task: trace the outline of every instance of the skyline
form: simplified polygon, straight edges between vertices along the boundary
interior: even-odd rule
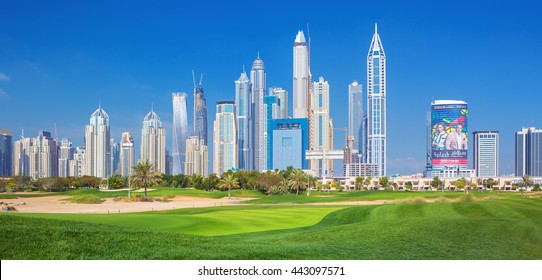
[[[216,100],[235,100],[235,83],[244,65],[247,69],[259,53],[265,64],[267,79],[266,90],[274,85],[288,90],[290,105],[292,100],[292,48],[297,32],[310,24],[311,52],[311,71],[313,79],[323,75],[330,84],[330,115],[336,128],[347,127],[348,84],[355,80],[363,85],[364,101],[367,93],[366,57],[375,23],[379,25],[378,33],[386,47],[387,62],[388,112],[387,155],[388,175],[421,172],[425,166],[425,118],[433,99],[458,99],[469,103],[469,138],[475,130],[500,130],[501,174],[514,173],[514,133],[524,127],[541,127],[542,114],[535,105],[540,104],[542,88],[536,78],[541,76],[542,37],[538,30],[542,24],[536,13],[539,4],[518,2],[513,5],[498,4],[490,10],[481,4],[471,4],[468,9],[461,8],[468,2],[450,8],[444,3],[432,3],[420,7],[391,1],[385,10],[372,13],[363,9],[366,5],[360,3],[345,7],[339,2],[326,8],[325,16],[317,13],[319,7],[292,3],[286,9],[258,4],[259,15],[252,15],[247,8],[220,13],[223,4],[216,4],[214,10],[204,9],[206,3],[191,3],[182,5],[146,6],[141,2],[131,3],[133,14],[122,13],[126,7],[112,2],[106,10],[95,4],[39,3],[30,6],[7,2],[0,14],[0,23],[7,28],[0,29],[0,103],[2,107],[0,128],[11,130],[16,141],[23,128],[27,137],[35,137],[40,129],[54,133],[55,122],[60,139],[66,137],[76,146],[83,146],[84,130],[90,116],[100,104],[110,116],[112,137],[118,142],[123,131],[131,131],[137,148],[142,143],[139,135],[144,117],[151,106],[161,118],[167,131],[167,147],[171,153],[172,117],[171,96],[172,92],[187,92],[187,110],[193,109],[193,70],[205,76],[204,86],[209,116],[214,116]],[[344,132],[336,130],[334,140],[334,148],[344,148]],[[211,21],[196,21],[203,10]],[[268,20],[278,13],[289,20]],[[256,26],[248,24],[257,18],[267,18]],[[302,7],[308,11],[302,16],[294,16]],[[472,144],[468,156],[471,167]],[[192,123],[192,113],[187,122]]]

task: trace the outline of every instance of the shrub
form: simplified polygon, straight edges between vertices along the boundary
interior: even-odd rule
[[[279,186],[270,186],[267,192],[268,195],[282,195],[287,194],[289,193],[287,189],[287,188]]]
[[[83,195],[85,196],[80,196],[74,197],[71,199],[72,203],[85,204],[100,204],[104,202],[105,200],[93,195]]]

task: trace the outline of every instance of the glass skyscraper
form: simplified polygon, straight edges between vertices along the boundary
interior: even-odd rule
[[[194,80],[194,100],[193,123],[193,133],[204,141],[203,145],[207,145],[207,120],[206,101],[204,95],[204,91],[202,85],[202,79],[200,79],[200,83],[197,87]]]
[[[352,140],[352,147],[349,148],[356,149],[362,158],[365,153],[365,147],[364,118],[364,114],[362,98],[362,85],[355,81],[350,83],[348,87],[348,135],[353,137]],[[361,162],[361,158],[357,158],[355,162]]]
[[[235,81],[235,111],[237,123],[238,156],[238,165],[240,169],[247,170],[254,170],[252,150],[253,147],[252,142],[253,140],[251,130],[253,129],[252,120],[251,84],[244,69],[239,78],[239,79]]]
[[[316,150],[333,150],[333,123],[330,117],[330,108],[329,104],[330,94],[330,88],[329,84],[323,77],[319,77],[319,81],[312,84],[311,111],[311,115],[310,128],[312,133],[310,135],[310,148]],[[311,162],[310,167],[317,176],[323,176],[324,172],[328,177],[333,171],[333,160],[326,160],[326,167],[324,170],[321,160],[312,159]]]
[[[474,142],[473,157],[473,161],[476,174],[477,177],[490,178],[494,178],[498,176],[499,168],[499,131],[474,131],[473,134]]]
[[[128,176],[132,174],[132,168],[135,164],[135,147],[133,138],[130,132],[127,131],[122,133],[122,136],[120,144],[120,160],[119,167],[117,173],[122,176]]]
[[[0,176],[10,176],[14,175],[12,172],[12,136],[11,131],[0,129]]]
[[[159,117],[152,109],[144,118],[141,133],[140,160],[147,160],[154,165],[157,172],[166,173],[166,131],[163,127]]]
[[[220,101],[216,103],[216,115],[214,123],[214,166],[213,171],[219,176],[225,171],[238,168],[237,162],[237,145],[236,122],[234,110],[235,105],[233,101]]]
[[[521,176],[526,175],[536,177],[542,176],[542,130],[534,127],[524,128],[520,131],[516,132],[515,137],[515,176]]]
[[[172,175],[180,174],[184,174],[184,168],[186,141],[188,134],[187,104],[187,95],[183,92],[182,92],[172,94],[173,108],[173,126],[172,141],[173,173]]]
[[[368,118],[367,139],[368,149],[367,162],[373,164],[379,164],[379,169],[378,176],[386,176],[386,83],[386,56],[377,30],[377,26],[375,23],[375,32],[372,39],[367,58],[367,101],[368,111],[367,109]]]
[[[253,146],[254,170],[262,171],[262,170],[266,169],[265,152],[264,150],[266,147],[264,140],[264,134],[266,129],[264,122],[265,113],[264,110],[264,99],[266,88],[266,75],[263,62],[259,56],[254,60],[251,72],[251,85],[253,120],[253,125],[254,129],[252,130]]]

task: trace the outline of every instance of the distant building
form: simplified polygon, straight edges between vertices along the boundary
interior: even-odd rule
[[[499,131],[475,131],[473,134],[473,139],[474,143],[473,148],[473,166],[475,170],[477,177],[490,178],[495,178],[498,176],[499,166]]]
[[[166,150],[166,174],[171,175],[173,174],[173,158],[168,150]]]
[[[355,81],[348,85],[348,135],[353,137],[352,141],[353,141],[352,149],[356,149],[360,155],[358,159],[353,162],[362,162],[362,157],[361,155],[365,153],[365,136],[364,117],[363,102],[362,85]]]
[[[74,151],[73,158],[73,159],[69,161],[69,172],[70,176],[74,177],[78,177],[83,176],[86,169],[85,167],[86,161],[85,156],[86,152],[85,147],[76,147]]]
[[[115,174],[118,169],[120,158],[120,143],[115,143],[114,139],[112,137],[110,141],[111,151],[111,169],[110,173],[111,175]]]
[[[173,175],[180,174],[184,174],[185,148],[186,139],[188,135],[187,101],[187,94],[183,92],[178,93],[172,93],[173,105],[173,121],[172,146],[173,168]]]
[[[108,178],[111,174],[111,151],[110,138],[109,116],[100,106],[91,116],[90,120],[90,124],[85,126],[85,148],[86,152],[85,157],[85,171],[83,175],[93,176],[104,179]]]
[[[120,145],[120,159],[119,166],[117,172],[120,176],[129,176],[133,174],[132,167],[136,165],[135,158],[135,146],[133,138],[130,132],[127,131],[122,133]]]
[[[268,129],[268,134],[270,141],[268,148],[268,154],[272,155],[266,169],[271,170],[277,169],[284,170],[289,166],[293,166],[295,168],[308,169],[308,162],[306,159],[305,151],[308,150],[309,144],[309,134],[308,119],[276,119],[269,122]]]
[[[208,176],[208,151],[207,147],[204,142],[200,137],[196,136],[189,136],[186,141],[186,153],[185,170],[185,174],[188,175],[196,174],[201,175],[205,177]]]
[[[271,87],[269,90],[269,96],[273,96],[277,98],[278,100],[276,105],[278,110],[277,111],[273,111],[273,119],[283,119],[288,118],[289,107],[288,100],[288,92],[285,90],[279,87]]]
[[[57,148],[56,141],[51,137],[51,133],[47,131],[41,130],[38,135],[33,141],[30,147],[29,158],[29,176],[35,179],[40,178],[53,177],[58,176],[58,166]]]
[[[310,150],[333,150],[333,122],[330,116],[330,105],[329,101],[330,91],[329,83],[322,77],[320,77],[318,82],[314,82],[312,85],[311,110],[311,116],[312,120],[310,122],[311,129]],[[326,170],[322,170],[324,165],[320,160],[311,160],[310,168],[319,178],[323,173],[332,174],[333,170],[333,160],[326,160]]]
[[[542,130],[534,127],[524,128],[520,131],[516,132],[515,137],[515,176],[521,176],[526,175],[534,177],[538,177],[542,176]]]
[[[225,171],[238,168],[237,162],[237,145],[236,120],[234,110],[235,105],[233,101],[220,101],[216,103],[216,115],[214,123],[214,166],[213,171],[219,176]]]
[[[74,176],[68,171],[70,171],[69,164],[70,160],[73,160],[74,148],[73,150],[72,143],[68,140],[70,139],[62,138],[59,149],[58,162],[58,176],[61,177],[65,177]]]
[[[30,147],[32,146],[33,142],[31,138],[25,138],[21,135],[21,139],[14,142],[13,149],[13,155],[12,159],[13,165],[13,169],[12,171],[14,176],[30,176]]]
[[[297,119],[302,118],[309,118],[309,96],[310,78],[309,51],[303,31],[298,31],[294,42],[293,51],[293,118]]]
[[[253,113],[253,128],[252,132],[253,142],[252,140],[253,146],[254,170],[262,171],[266,169],[265,150],[264,134],[266,129],[264,121],[265,116],[264,105],[264,98],[266,90],[266,74],[263,61],[259,56],[254,60],[250,74],[251,84],[252,103]]]
[[[155,166],[155,170],[160,173],[166,173],[166,131],[163,127],[159,117],[152,109],[144,118],[141,133],[140,160],[146,160]]]
[[[206,101],[204,95],[204,91],[202,85],[202,79],[203,75],[202,74],[199,85],[196,85],[194,79],[194,98],[193,121],[193,135],[197,136],[203,140],[203,144],[206,145],[208,144],[207,135],[207,118]]]
[[[251,84],[244,69],[239,78],[239,79],[235,81],[235,113],[237,125],[238,157],[238,165],[240,169],[247,170],[254,170],[253,155],[253,140],[252,136],[253,124],[251,96]]]
[[[12,170],[13,166],[12,161],[12,135],[11,131],[0,129],[0,176],[12,176]]]

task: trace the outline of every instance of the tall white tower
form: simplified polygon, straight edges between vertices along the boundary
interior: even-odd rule
[[[354,81],[348,85],[348,135],[353,137],[352,140],[352,144],[349,148],[358,150],[357,151],[361,154],[365,155],[365,149],[364,140],[365,136],[364,129],[364,111],[362,108],[363,103],[362,100],[362,85],[357,82],[358,81]],[[360,160],[358,158],[358,163]]]
[[[235,81],[235,112],[237,124],[238,154],[238,165],[240,169],[247,170],[254,170],[253,157],[253,140],[251,131],[253,128],[251,92],[251,84],[244,69],[239,78],[239,79]]]
[[[110,135],[109,118],[107,113],[100,107],[90,116],[90,124],[86,125],[85,142],[86,146],[85,159],[85,170],[84,175],[93,176],[104,179],[109,177],[111,169],[111,156]]]
[[[266,87],[266,75],[263,62],[260,58],[258,53],[258,57],[253,62],[251,73],[250,72],[251,77],[252,91],[253,125],[254,129],[252,131],[253,141],[254,169],[260,171],[267,169],[264,159],[265,155],[266,144],[263,140],[266,129],[263,124],[265,115],[263,100],[265,95]]]
[[[122,176],[129,176],[133,173],[132,168],[135,164],[135,147],[134,143],[133,138],[130,132],[127,131],[122,133],[122,136],[120,144],[120,154],[119,167],[117,173]]]
[[[383,46],[377,31],[377,26],[375,23],[375,30],[369,50],[367,58],[367,95],[368,101],[367,103],[368,113],[367,142],[368,148],[367,162],[373,164],[379,164],[378,176],[386,176],[386,83],[386,58]]]
[[[213,172],[219,176],[224,172],[238,167],[237,162],[237,145],[236,122],[234,110],[235,105],[233,101],[218,101],[216,104],[216,115],[214,123],[214,153]]]
[[[306,40],[303,31],[299,31],[295,39],[293,50],[293,118],[307,118],[308,114],[309,82],[310,84],[309,75],[309,54]]]
[[[173,135],[172,139],[173,141],[172,146],[173,168],[173,175],[184,173],[184,168],[186,141],[188,134],[187,104],[187,94],[183,92],[182,92],[172,94],[173,102]]]
[[[330,117],[329,97],[330,93],[330,89],[329,84],[323,77],[319,77],[319,81],[312,84],[311,111],[311,119],[310,124],[312,132],[310,139],[310,148],[316,150],[329,150],[333,149],[333,143],[332,139],[333,135],[333,123]],[[311,160],[310,168],[319,176],[325,174],[329,177],[332,173],[333,167],[333,160],[326,160],[326,166],[324,170],[322,165],[320,165],[320,160]]]
[[[157,172],[166,173],[166,132],[164,127],[163,129],[160,119],[152,109],[144,118],[141,137],[140,160],[147,160],[154,165]]]

